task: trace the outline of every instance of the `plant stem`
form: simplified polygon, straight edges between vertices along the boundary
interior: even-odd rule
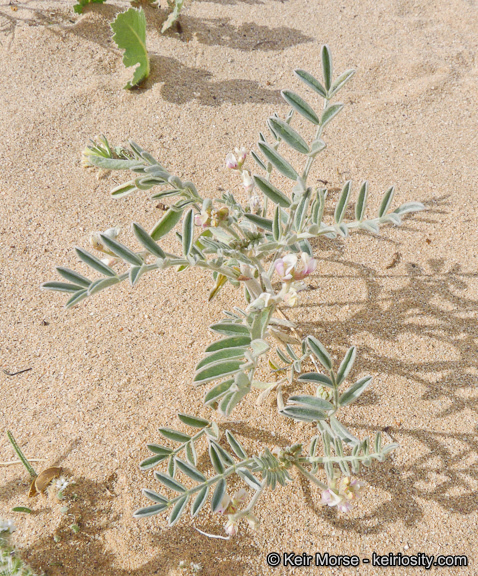
[[[29,473],[32,479],[35,479],[38,475],[27,459],[18,445],[13,435],[10,431],[7,431],[7,436],[12,446],[22,463]]]

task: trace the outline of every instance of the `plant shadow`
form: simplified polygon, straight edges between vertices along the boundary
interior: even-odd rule
[[[360,369],[367,373],[386,373],[400,378],[423,391],[421,401],[433,403],[431,416],[436,419],[453,417],[458,420],[465,410],[478,415],[478,396],[472,392],[476,389],[476,359],[478,355],[478,342],[476,338],[476,311],[478,302],[469,295],[468,283],[478,278],[476,273],[463,271],[459,263],[448,266],[443,258],[430,258],[421,266],[413,262],[399,262],[394,272],[378,271],[370,266],[344,260],[339,242],[329,241],[330,256],[316,258],[323,263],[339,264],[351,272],[321,275],[315,288],[321,290],[321,281],[345,282],[355,278],[362,282],[365,295],[362,299],[338,300],[329,297],[319,304],[307,304],[297,313],[302,319],[307,316],[305,308],[316,306],[327,308],[350,306],[346,319],[302,321],[300,327],[301,335],[314,334],[330,352],[340,358],[358,335],[373,337],[374,345],[359,345]],[[311,487],[307,481],[301,481],[304,494],[313,510],[335,527],[360,533],[382,533],[385,525],[401,520],[408,526],[413,526],[426,515],[422,501],[438,504],[449,513],[465,516],[478,511],[478,502],[474,488],[478,480],[478,470],[470,464],[478,456],[478,442],[475,429],[466,433],[407,428],[396,422],[383,430],[390,440],[412,445],[422,445],[421,455],[400,465],[389,459],[379,467],[363,468],[361,475],[370,484],[390,494],[390,499],[360,518],[345,518],[332,509],[315,505]],[[425,344],[429,352],[425,358],[396,358],[393,347],[409,340]],[[360,420],[343,423],[353,430],[376,433]],[[430,221],[435,213],[443,213],[443,209],[433,208],[426,212],[426,220]],[[433,357],[433,349],[450,349],[446,356],[438,353]],[[417,405],[416,410],[423,410],[425,406]],[[390,287],[390,280],[398,287]]]
[[[179,61],[173,58],[151,55],[152,71],[151,77],[147,81],[145,87],[157,82],[162,82],[161,95],[167,101],[177,104],[184,104],[196,99],[201,105],[210,106],[219,106],[225,102],[240,104],[252,102],[261,103],[277,104],[281,102],[280,91],[263,89],[257,81],[234,79],[236,80],[214,81],[212,73],[206,70],[186,66]]]
[[[112,476],[106,482],[96,482],[83,478],[77,480],[74,487],[76,501],[67,503],[70,512],[53,534],[44,535],[33,544],[22,549],[21,556],[34,570],[44,571],[50,576],[58,576],[66,574],[101,574],[105,576],[143,576],[176,574],[181,560],[188,566],[191,562],[201,564],[205,573],[212,576],[232,573],[240,575],[249,573],[248,558],[252,559],[260,553],[246,533],[240,539],[222,540],[205,538],[192,526],[179,525],[172,529],[156,528],[150,521],[144,532],[148,547],[154,548],[159,553],[138,568],[124,568],[119,566],[115,555],[105,538],[108,531],[120,527],[120,538],[124,539],[124,546],[133,545],[134,538],[124,534],[120,515],[114,511],[115,482]],[[201,527],[205,532],[216,532],[218,527],[202,517]],[[78,518],[79,532],[74,534],[70,526],[72,516]]]

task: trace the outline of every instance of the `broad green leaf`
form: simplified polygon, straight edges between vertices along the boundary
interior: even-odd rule
[[[212,497],[211,502],[212,511],[215,512],[220,508],[221,503],[226,491],[227,484],[225,479],[221,478],[217,484]]]
[[[142,518],[150,516],[155,515],[167,509],[169,505],[164,503],[160,503],[155,505],[139,509],[133,513],[133,518]]]
[[[330,417],[330,424],[333,432],[340,438],[347,443],[352,446],[359,446],[361,441],[357,438],[343,425],[339,422],[335,416]]]
[[[326,45],[324,45],[321,50],[322,66],[324,80],[324,84],[327,91],[329,91],[331,87],[332,83],[333,69],[332,62],[332,58],[329,47]]]
[[[355,210],[356,219],[360,222],[362,222],[364,217],[367,204],[368,192],[368,183],[366,180],[362,185],[360,189],[358,198]]]
[[[369,385],[372,379],[371,375],[361,379],[351,386],[339,399],[339,405],[342,407],[347,405],[351,403],[357,399]]]
[[[285,90],[281,92],[283,98],[298,112],[305,118],[312,123],[316,125],[320,125],[320,119],[310,105],[298,95],[293,92],[288,90]]]
[[[326,419],[327,415],[321,410],[312,407],[292,406],[287,406],[280,412],[281,414],[299,421],[311,422]]]
[[[316,202],[313,209],[312,215],[312,219],[313,223],[319,227],[322,222],[325,205],[325,193],[323,189],[319,189],[317,192],[317,197]]]
[[[243,358],[246,348],[229,348],[222,350],[220,350],[206,357],[198,363],[196,367],[196,371],[204,367],[204,366],[228,359],[239,358]]]
[[[218,453],[216,446],[211,442],[209,444],[209,454],[211,462],[212,463],[215,470],[218,474],[223,474],[225,469],[222,461]]]
[[[262,488],[262,484],[261,483],[248,469],[244,468],[238,468],[237,471],[238,475],[253,489],[257,491],[258,490]]]
[[[182,210],[175,210],[172,206],[163,216],[157,223],[151,232],[150,235],[153,240],[158,240],[172,230],[176,224],[180,221],[182,214]]]
[[[240,443],[239,442],[229,430],[226,430],[226,437],[229,444],[234,452],[238,458],[242,459],[246,459],[248,458],[247,454]]]
[[[243,215],[245,219],[246,219],[257,226],[266,230],[270,232],[272,232],[272,220],[253,214],[247,213]]]
[[[67,268],[57,267],[56,270],[63,278],[72,283],[79,286],[88,288],[92,281],[78,273]]]
[[[387,212],[389,208],[393,198],[394,192],[394,188],[392,185],[392,187],[388,189],[386,193],[384,195],[379,209],[378,216],[380,218],[384,216]]]
[[[339,224],[342,222],[348,203],[350,197],[351,187],[351,181],[347,181],[342,191],[335,209],[334,218],[336,223]]]
[[[191,208],[187,213],[184,220],[183,225],[183,235],[182,239],[183,245],[183,252],[184,256],[188,256],[191,250],[193,242],[194,236],[194,226],[193,211]]]
[[[401,224],[401,217],[397,214],[394,212],[386,215],[381,218],[381,222],[391,222],[397,226]]]
[[[105,2],[105,0],[77,0],[77,4],[75,4],[73,8],[75,13],[80,14],[83,12],[83,8],[89,4],[101,4]]]
[[[267,168],[263,161],[260,158],[255,151],[251,151],[251,155],[260,168],[261,168],[266,171],[267,171]]]
[[[259,141],[258,145],[261,151],[271,164],[281,173],[285,176],[294,181],[296,181],[299,177],[297,173],[290,163],[286,160],[273,148],[266,143],[260,142]]]
[[[323,85],[315,78],[309,73],[300,69],[293,71],[305,84],[317,93],[324,98],[327,98],[327,92]]]
[[[298,376],[298,381],[304,382],[308,382],[326,386],[333,389],[334,385],[331,379],[325,375],[318,373],[306,373]]]
[[[351,347],[347,352],[345,357],[340,366],[337,373],[336,383],[338,387],[345,379],[348,375],[353,366],[355,360],[356,354],[356,347]]]
[[[307,342],[309,347],[313,353],[325,368],[330,371],[332,370],[332,362],[330,356],[325,348],[319,340],[312,336],[307,336]]]
[[[334,406],[329,402],[321,398],[315,396],[305,395],[298,395],[289,397],[288,401],[297,404],[309,406],[316,408],[320,410],[334,410]]]
[[[368,220],[366,221],[361,222],[360,227],[361,228],[373,233],[377,234],[381,233],[378,225],[373,221]]]
[[[82,300],[88,296],[88,291],[85,289],[77,292],[68,300],[65,306],[67,309],[74,306]]]
[[[421,203],[412,201],[413,202],[408,202],[395,209],[394,212],[400,215],[411,212],[413,212],[425,210],[425,206]]]
[[[189,463],[190,463],[195,466],[196,466],[197,462],[197,454],[193,441],[186,443],[185,448],[186,457]]]
[[[196,428],[201,429],[209,425],[210,423],[208,420],[201,418],[184,414],[179,412],[178,419],[185,424],[192,427]]]
[[[100,234],[100,237],[105,246],[118,257],[131,264],[134,266],[141,266],[143,263],[142,259],[133,252],[128,248],[122,244],[112,239],[108,236],[104,234]]]
[[[174,477],[176,473],[176,458],[173,454],[169,459],[168,463],[168,467],[167,469],[169,477],[174,478]]]
[[[205,485],[199,492],[191,508],[191,516],[194,517],[197,515],[205,503],[209,492],[209,485]]]
[[[91,154],[92,155],[88,155],[88,164],[100,168],[108,170],[128,170],[143,169],[143,165],[142,161],[138,160],[127,160],[111,158],[107,158]],[[128,182],[128,184],[133,184],[132,182]]]
[[[189,499],[189,495],[187,494],[180,499],[175,505],[170,516],[168,523],[169,526],[173,526],[179,519],[185,509]]]
[[[141,244],[148,252],[157,257],[161,258],[165,258],[166,256],[164,252],[154,241],[148,233],[137,223],[132,223],[133,231],[136,237]]]
[[[143,489],[142,492],[144,496],[153,501],[159,503],[163,503],[167,504],[169,501],[168,499],[160,494],[159,494],[154,491],[147,489]]]
[[[162,455],[167,455],[167,456],[173,452],[174,451],[170,448],[166,447],[154,443],[150,444],[147,444],[147,448],[152,452],[155,454]]]
[[[311,147],[310,151],[309,156],[315,158],[316,155],[326,148],[326,143],[319,139],[313,141]]]
[[[169,456],[166,454],[162,454],[164,455],[159,455],[147,458],[140,463],[140,469],[143,470],[147,470],[154,467],[161,462],[165,460]]]
[[[211,366],[208,366],[197,373],[194,378],[193,382],[198,385],[206,383],[206,382],[220,378],[234,374],[240,371],[244,360],[231,360],[217,363]]]
[[[18,507],[13,507],[12,510],[13,512],[31,514],[32,512],[32,510],[30,508],[21,506],[16,506]]]
[[[250,344],[251,340],[250,336],[232,336],[215,342],[207,347],[205,351],[207,353],[213,352],[224,349],[229,348],[233,348],[247,346]]]
[[[179,482],[170,476],[160,472],[155,472],[154,474],[155,478],[159,481],[165,486],[170,489],[177,492],[182,493],[186,491],[186,488]]]
[[[86,264],[97,271],[106,276],[113,277],[117,275],[115,271],[100,260],[91,254],[81,248],[77,247],[75,251],[80,259]]]
[[[332,85],[332,86],[329,92],[329,98],[331,98],[352,78],[355,73],[355,70],[349,69],[338,77],[336,81]]]
[[[396,443],[392,443],[387,445],[382,448],[381,455],[384,456],[390,452],[398,448],[400,444]]]
[[[229,390],[234,382],[233,378],[228,380],[220,383],[215,386],[209,390],[204,399],[204,404],[210,404],[216,402],[226,394],[227,394]]]
[[[131,182],[128,182],[124,184],[118,186],[112,189],[110,193],[116,199],[125,197],[126,196],[137,190],[137,188],[134,182],[135,181]]]
[[[297,208],[294,220],[294,224],[295,230],[298,234],[302,231],[302,227],[306,218],[309,205],[310,198],[310,194],[306,192],[302,197]]]
[[[255,183],[262,192],[273,202],[278,205],[284,208],[290,207],[291,203],[290,199],[281,191],[273,185],[265,178],[261,176],[255,175],[253,176]]]
[[[265,341],[261,339],[256,339],[252,341],[251,345],[252,351],[252,356],[257,357],[266,353],[270,348],[269,344]]]
[[[220,323],[214,324],[209,327],[212,331],[229,336],[249,336],[249,329],[245,326],[241,324],[226,323],[222,322]]]
[[[150,75],[150,66],[149,59],[146,47],[146,19],[143,9],[138,10],[131,8],[125,12],[119,13],[116,18],[111,24],[114,34],[113,39],[119,48],[125,51],[123,57],[123,63],[126,67],[137,66],[133,74],[133,78],[126,84],[125,88],[130,89],[144,81]]]
[[[272,229],[274,240],[276,241],[280,240],[282,235],[281,214],[281,209],[279,205],[277,205],[274,213],[273,224],[273,229]]]
[[[114,277],[110,278],[100,279],[95,281],[89,286],[88,291],[88,295],[90,296],[120,282],[120,277]]]
[[[159,429],[160,434],[171,441],[182,443],[190,441],[191,437],[187,434],[168,428],[164,427]]]
[[[288,123],[279,118],[271,117],[269,120],[274,129],[279,136],[288,144],[294,149],[303,154],[308,154],[310,150],[306,142],[300,135],[297,131],[292,128]]]
[[[323,128],[342,110],[344,106],[342,103],[338,103],[327,107],[322,114],[321,121],[322,128]]]
[[[78,291],[82,291],[86,292],[82,286],[62,282],[53,281],[47,282],[42,284],[41,287],[44,289],[63,292],[76,294]]]
[[[199,483],[204,482],[208,479],[194,466],[184,461],[179,458],[176,458],[176,462],[178,469],[194,481]]]

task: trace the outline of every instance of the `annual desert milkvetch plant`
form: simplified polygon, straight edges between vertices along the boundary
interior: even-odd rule
[[[264,490],[291,482],[293,469],[319,487],[322,503],[346,512],[364,487],[356,477],[361,466],[383,461],[396,444],[383,445],[379,431],[372,439],[355,437],[338,419],[339,412],[358,398],[371,382],[371,377],[363,377],[348,387],[344,385],[356,358],[356,348],[349,348],[340,364],[335,366],[328,351],[313,334],[298,341],[294,325],[284,317],[280,307],[297,305],[306,277],[317,269],[313,249],[314,239],[344,237],[356,229],[377,233],[382,224],[400,225],[403,214],[424,209],[420,203],[410,202],[390,211],[394,188],[386,190],[375,218],[365,218],[369,185],[364,181],[359,190],[353,222],[345,219],[352,191],[351,181],[347,182],[338,198],[331,223],[324,220],[327,190],[309,185],[309,176],[315,159],[325,147],[324,130],[344,106],[331,100],[355,72],[348,70],[333,81],[331,53],[326,45],[321,50],[323,82],[302,70],[295,70],[296,76],[324,101],[321,113],[295,92],[285,90],[281,94],[291,108],[285,119],[273,114],[267,121],[268,136],[260,132],[257,152],[250,152],[259,169],[258,175],[245,168],[247,152],[241,147],[226,156],[226,167],[239,173],[248,199],[244,205],[229,192],[216,199],[202,197],[192,182],[180,180],[133,141],[128,148],[111,148],[105,137],[89,145],[84,153],[84,164],[110,170],[131,170],[136,177],[111,191],[116,199],[137,191],[160,187],[151,199],[173,198],[173,203],[149,233],[135,222],[132,229],[141,249],[135,251],[118,241],[119,228],[92,235],[93,247],[104,255],[102,259],[80,247],[75,249],[80,260],[101,276],[95,281],[62,266],[56,269],[65,282],[46,282],[43,288],[70,293],[67,308],[100,291],[126,280],[134,287],[144,273],[171,268],[181,271],[197,266],[212,274],[214,284],[210,294],[210,300],[227,284],[243,289],[246,302],[244,309],[236,308],[209,328],[220,337],[206,348],[204,358],[198,363],[193,381],[196,386],[210,385],[203,403],[227,417],[251,390],[261,390],[259,400],[274,390],[280,415],[298,421],[313,423],[317,430],[307,449],[297,442],[286,448],[266,448],[250,456],[231,431],[226,429],[221,442],[218,423],[182,413],[177,417],[192,433],[160,427],[159,434],[173,445],[147,444],[152,455],[140,464],[144,471],[162,464],[167,466],[153,475],[168,495],[146,488],[143,493],[153,504],[134,513],[139,518],[168,511],[170,526],[176,523],[190,505],[191,516],[196,517],[210,496],[212,511],[226,515],[226,534],[235,535],[242,519],[254,527],[259,523],[253,509]],[[260,362],[270,355],[273,336],[282,343],[275,350],[280,361],[268,359],[277,379],[264,384],[254,377]],[[182,221],[182,232],[175,232],[180,248],[177,253],[164,250],[158,242]],[[205,442],[214,475],[208,476],[198,468],[197,447]],[[295,113],[304,117],[313,128],[313,136],[307,139],[291,126]],[[283,399],[282,385],[314,386],[314,393],[299,392]],[[295,168],[284,155],[291,148],[304,157],[301,169]],[[232,495],[228,491],[228,481],[235,476],[242,480],[250,492],[242,489]],[[277,186],[277,175],[292,182],[289,194]],[[304,365],[315,366],[313,371],[304,371]]]

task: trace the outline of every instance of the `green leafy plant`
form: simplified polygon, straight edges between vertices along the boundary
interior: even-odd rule
[[[168,17],[164,23],[161,30],[162,33],[166,32],[169,29],[178,21],[180,14],[184,4],[184,0],[168,0],[168,6],[171,11]]]
[[[126,84],[125,88],[130,89],[136,86],[145,80],[150,75],[150,65],[149,58],[146,46],[146,19],[143,9],[138,10],[131,8],[125,12],[117,14],[115,21],[110,25],[114,32],[113,39],[119,48],[124,50],[123,61],[125,67],[129,67],[136,66],[133,74],[133,78]]]
[[[250,455],[227,426],[222,436],[216,421],[179,413],[181,427],[193,428],[193,432],[166,428],[158,430],[168,444],[147,444],[152,455],[140,464],[143,471],[162,465],[153,475],[168,495],[146,488],[143,493],[153,504],[134,512],[137,519],[168,511],[170,526],[177,522],[191,503],[190,512],[195,518],[211,495],[211,510],[227,516],[226,532],[232,537],[243,519],[253,527],[259,523],[252,510],[263,492],[293,480],[292,470],[304,476],[321,490],[321,503],[347,512],[364,485],[351,475],[359,475],[361,466],[383,461],[397,444],[383,445],[380,432],[371,438],[359,439],[337,419],[340,412],[359,398],[372,381],[369,375],[345,386],[356,357],[355,346],[349,349],[337,367],[323,344],[313,334],[300,338],[293,323],[286,319],[281,308],[297,304],[307,276],[315,271],[317,239],[347,237],[356,229],[377,234],[383,224],[400,225],[403,215],[425,208],[419,202],[409,202],[391,210],[394,188],[386,189],[376,216],[367,217],[368,182],[361,183],[352,216],[350,208],[352,182],[346,182],[334,207],[332,218],[326,216],[327,189],[308,185],[314,160],[325,149],[324,130],[344,107],[331,101],[355,72],[348,70],[333,80],[332,58],[327,45],[321,51],[323,82],[303,70],[295,70],[296,76],[323,101],[322,112],[293,91],[285,90],[281,94],[291,108],[283,119],[276,113],[267,120],[268,136],[260,132],[257,152],[250,153],[260,171],[256,175],[245,169],[246,151],[242,148],[226,156],[226,167],[239,173],[249,200],[241,203],[228,191],[219,198],[202,198],[193,182],[180,180],[133,141],[128,148],[111,148],[105,137],[85,148],[84,165],[113,170],[128,170],[135,174],[134,178],[111,191],[115,198],[158,187],[150,198],[173,200],[169,208],[149,233],[137,222],[132,228],[140,249],[133,249],[118,241],[119,228],[92,234],[92,246],[103,255],[102,259],[80,247],[75,250],[80,260],[100,277],[91,279],[65,267],[56,268],[63,280],[43,284],[43,288],[69,293],[67,307],[127,279],[134,287],[145,273],[173,268],[180,272],[196,266],[212,274],[211,300],[228,284],[244,290],[245,307],[226,312],[223,319],[209,327],[220,338],[207,347],[192,379],[194,386],[209,386],[203,403],[227,418],[252,390],[260,390],[259,400],[274,392],[280,416],[314,424],[316,431],[307,448],[297,442],[286,448],[263,448]],[[280,361],[269,359],[273,382],[259,382],[255,376],[258,366],[270,355],[273,337],[281,343],[275,350]],[[182,221],[181,231],[174,232],[179,243],[178,251],[168,252],[159,242]],[[214,473],[211,477],[199,469],[197,455],[204,443]],[[312,126],[312,137],[303,136],[291,123],[297,113]],[[227,489],[231,476],[243,481],[252,494],[250,498],[244,488],[230,496]],[[291,149],[302,156],[302,167],[294,167],[285,155]],[[283,401],[284,384],[301,388]],[[279,186],[285,181],[291,182],[289,193]]]
[[[15,531],[15,527],[12,521],[4,521],[0,520],[0,576],[34,576],[33,571],[27,566],[23,562],[17,555],[10,542],[10,534]]]
[[[83,12],[83,8],[89,4],[102,4],[106,1],[104,0],[77,0],[77,2],[74,6],[74,9],[75,13],[81,14]]]

